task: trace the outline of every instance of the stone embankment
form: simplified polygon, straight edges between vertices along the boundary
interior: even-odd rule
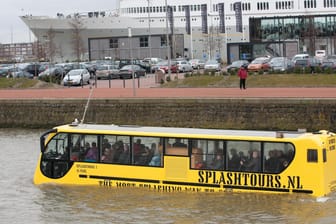
[[[82,119],[87,102],[88,106],[84,121],[88,123],[119,124],[131,124],[151,126],[166,126],[212,128],[239,129],[290,130],[296,130],[300,128],[305,128],[310,131],[322,129],[336,131],[336,100],[329,98],[320,98],[316,99],[308,98],[280,98],[276,99],[272,98],[172,98],[124,98],[93,98],[89,101],[82,98],[62,99],[58,98],[48,99],[0,99],[0,128],[41,128],[48,129],[54,126],[71,122],[75,118]]]

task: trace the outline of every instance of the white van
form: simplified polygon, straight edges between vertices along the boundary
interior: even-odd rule
[[[302,59],[309,58],[309,54],[297,54],[292,58],[292,62],[294,63],[297,61],[295,60]]]
[[[322,58],[326,56],[326,51],[324,50],[316,50],[315,53],[315,57],[317,57]]]

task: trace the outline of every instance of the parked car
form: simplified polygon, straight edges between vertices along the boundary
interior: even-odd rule
[[[255,59],[248,65],[248,71],[255,72],[263,71],[267,71],[270,70],[270,66],[269,64],[270,58],[268,57],[259,57]]]
[[[295,61],[295,68],[310,69],[312,73],[314,72],[316,68],[320,66],[320,63],[318,59],[317,61],[317,59],[313,57],[308,57],[310,58],[298,59]]]
[[[23,71],[25,71],[33,75],[34,76],[38,76],[40,67],[41,65],[38,63],[30,63],[25,65],[20,69]]]
[[[12,72],[12,77],[15,78],[24,78],[33,79],[34,77],[34,75],[24,70],[17,70],[19,71]]]
[[[93,78],[95,74],[96,70],[96,64],[94,63],[88,62],[85,62],[81,63],[84,67],[85,68],[89,71],[91,78]]]
[[[50,75],[56,77],[62,77],[62,79],[65,74],[65,72],[63,68],[61,67],[52,67],[50,68],[49,68],[40,73],[39,73],[38,77],[41,78],[46,77],[50,77]]]
[[[5,67],[1,67],[0,70],[0,77],[7,77],[7,76],[9,73],[9,68]]]
[[[329,69],[332,72],[336,72],[336,60],[334,59],[327,59],[323,60],[321,65],[321,69],[324,71]]]
[[[238,61],[233,61],[230,66],[229,64],[226,68],[227,72],[231,72],[232,70],[236,70],[240,68],[240,67],[244,65],[248,65],[249,63],[249,61],[245,60],[236,60]]]
[[[177,67],[177,71],[180,72],[189,72],[193,71],[193,67],[192,66],[188,61],[184,60],[177,60],[176,62],[175,60]]]
[[[6,77],[9,78],[27,78],[31,79],[35,76],[34,75],[24,70],[23,71],[21,66],[21,68],[16,66],[15,66],[8,68],[8,72]]]
[[[120,70],[123,66],[127,65],[131,65],[131,64],[140,66],[141,68],[145,69],[146,72],[151,72],[151,67],[150,65],[145,63],[138,59],[120,59],[118,62],[119,68]]]
[[[97,80],[98,79],[118,79],[119,77],[119,71],[118,66],[114,65],[98,65],[95,72]]]
[[[208,60],[205,64],[204,68],[205,72],[214,71],[220,71],[221,69],[221,64],[216,60]]]
[[[197,70],[201,69],[204,69],[205,63],[205,61],[201,59],[192,59],[188,62],[192,65],[193,69],[199,69]]]
[[[285,71],[292,71],[294,67],[294,63],[289,59],[285,57],[275,57],[271,59],[269,63],[270,66],[272,71],[284,72]]]
[[[296,54],[292,59],[293,63],[297,62],[296,61],[296,60],[301,59],[305,59],[310,57],[309,54],[303,53],[305,54]]]
[[[158,63],[158,68],[156,69],[159,69],[165,72],[166,73],[168,73],[169,68],[168,63],[168,61],[166,61]],[[171,73],[176,73],[178,72],[177,68],[177,64],[176,61],[171,61],[170,65],[170,69]]]
[[[133,74],[134,74],[134,78],[139,78],[141,76],[145,76],[146,74],[146,70],[138,65],[124,65],[119,71],[119,75],[120,79],[131,79]]]
[[[89,84],[90,82],[90,75],[87,69],[73,69],[67,73],[63,79],[63,84],[64,86],[77,85],[84,85],[85,83]]]

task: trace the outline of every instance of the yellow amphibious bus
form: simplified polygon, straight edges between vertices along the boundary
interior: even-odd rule
[[[41,153],[34,177],[34,184],[54,183],[61,184],[94,185],[106,188],[115,187],[137,187],[169,192],[176,191],[211,192],[261,192],[307,194],[318,197],[326,195],[336,189],[336,134],[326,131],[320,131],[309,133],[304,130],[293,132],[254,131],[250,130],[229,130],[159,127],[126,126],[86,124],[71,124],[56,127],[41,135]]]

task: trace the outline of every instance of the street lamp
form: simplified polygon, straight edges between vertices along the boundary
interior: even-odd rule
[[[148,38],[149,48],[149,57],[152,58],[152,54],[151,43],[151,26],[150,11],[150,0],[148,0],[148,22],[149,34]]]
[[[128,33],[129,41],[130,55],[131,65],[132,73],[133,89],[133,96],[135,96],[136,95],[135,88],[134,70],[133,66],[133,62],[132,47],[131,36],[132,38],[132,28],[130,27],[128,27]]]
[[[168,76],[172,75],[171,74],[171,60],[170,45],[169,41],[168,26],[168,12],[167,8],[168,10],[167,0],[165,0],[166,22],[166,39],[167,51],[168,67]]]

